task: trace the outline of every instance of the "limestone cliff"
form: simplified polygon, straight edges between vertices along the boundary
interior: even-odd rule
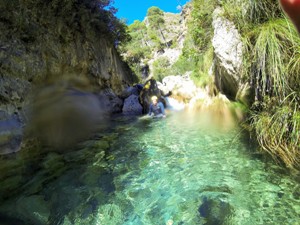
[[[24,124],[25,119],[24,113],[27,109],[29,101],[29,96],[37,86],[45,86],[45,81],[51,77],[52,81],[60,81],[65,75],[84,78],[89,81],[89,91],[94,94],[101,94],[105,96],[103,107],[113,107],[114,102],[118,102],[118,109],[109,109],[110,112],[122,110],[122,101],[117,99],[123,90],[134,82],[134,77],[129,67],[121,59],[114,46],[115,42],[108,26],[108,20],[105,16],[106,11],[99,11],[97,7],[81,1],[26,1],[12,1],[1,1],[0,6],[1,13],[0,18],[0,114],[0,135],[5,135],[4,141],[0,141],[0,146],[4,147],[8,145],[5,140],[11,137],[9,124],[17,125],[20,129]]]

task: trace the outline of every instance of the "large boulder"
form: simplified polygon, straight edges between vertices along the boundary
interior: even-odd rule
[[[4,111],[0,111],[0,155],[12,153],[19,151],[21,147],[22,135],[23,131],[22,130],[22,125],[20,120],[18,116],[16,115],[9,115]]]
[[[108,89],[106,89],[102,91],[98,94],[100,106],[104,112],[108,113],[106,114],[120,113],[122,110],[123,104],[123,100],[116,95],[112,89],[106,88]]]
[[[221,17],[222,12],[223,12],[221,8],[216,8],[213,14],[213,20],[212,24],[214,29],[214,34],[212,42],[214,49],[215,61],[214,59],[215,81],[216,85],[220,91],[226,95],[229,99],[235,100],[239,87],[242,64],[242,56],[243,58],[242,50],[243,46],[240,35],[234,24],[230,21],[222,16]]]
[[[139,84],[135,84],[137,85],[127,87],[121,94],[120,97],[124,99],[128,98],[131,95],[135,95],[139,96],[140,91],[143,89],[143,85]]]
[[[127,98],[125,99],[122,112],[127,115],[141,115],[143,111],[143,108],[139,102],[139,99],[137,95],[132,94]]]
[[[190,78],[188,73],[187,75],[183,76],[168,76],[164,78],[162,82],[163,82],[164,87],[162,87],[163,92],[167,92],[171,93],[172,97],[182,100],[186,102],[193,98],[197,92],[197,88],[192,80]]]

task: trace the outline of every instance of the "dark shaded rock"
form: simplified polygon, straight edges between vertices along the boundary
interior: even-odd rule
[[[139,90],[139,86],[135,85],[136,86],[126,88],[122,93],[120,96],[121,98],[125,99],[132,95],[134,95],[138,96],[142,88],[140,89]]]
[[[198,209],[198,211],[201,217],[205,218],[205,225],[215,225],[230,224],[230,218],[234,211],[231,205],[223,200],[219,198],[212,197],[208,197],[204,196],[202,199],[202,203]]]
[[[18,218],[13,217],[0,213],[0,217],[1,225],[33,225],[33,224],[28,222],[27,220],[25,223],[25,221]]]
[[[139,100],[138,96],[134,95],[130,95],[129,97],[125,99],[124,103],[123,110],[122,110],[124,114],[128,115],[141,115],[143,110],[143,109],[140,103],[139,104]]]
[[[118,113],[122,112],[123,102],[123,100],[116,95],[112,89],[105,89],[98,94],[99,100],[99,104],[102,110],[103,111],[107,113],[107,114]]]
[[[21,121],[17,115],[11,115],[13,116],[8,115],[5,111],[0,111],[0,155],[4,154],[8,154],[16,152],[20,150],[22,139],[22,134],[23,134]]]
[[[151,97],[155,95],[156,96],[157,96],[159,100],[163,100],[159,98],[161,98],[161,92],[159,88],[155,79],[152,78],[146,82],[140,94],[139,98],[141,105],[142,103],[143,110],[143,114],[144,114],[148,113],[151,102]]]
[[[142,74],[142,78],[145,79],[147,79],[149,75],[149,71],[150,71],[149,65],[145,64],[147,65],[142,66],[141,70]]]

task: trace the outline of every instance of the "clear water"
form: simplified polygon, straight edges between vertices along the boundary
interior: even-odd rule
[[[105,162],[99,164],[96,157],[81,164],[76,163],[32,195],[42,196],[43,202],[49,209],[48,224],[63,224],[144,225],[161,225],[227,224],[248,225],[260,224],[264,225],[273,224],[300,224],[300,194],[299,175],[292,176],[290,172],[279,167],[269,160],[264,159],[256,153],[256,146],[251,144],[246,135],[236,126],[228,126],[222,120],[199,114],[175,113],[162,120],[139,120],[112,130],[116,137],[110,144],[110,155]],[[24,199],[24,195],[17,197],[17,201]]]

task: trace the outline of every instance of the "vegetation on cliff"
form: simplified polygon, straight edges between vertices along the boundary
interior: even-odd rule
[[[299,59],[300,47],[300,39],[294,27],[284,15],[277,0],[259,1],[237,1],[226,0],[219,3],[216,1],[194,0],[193,5],[192,19],[189,30],[192,32],[196,54],[192,54],[198,61],[198,68],[207,68],[207,63],[211,64],[212,62],[203,61],[199,55],[205,55],[210,51],[209,47],[212,36],[212,30],[211,23],[212,19],[211,12],[217,6],[222,7],[225,11],[223,16],[234,22],[243,38],[244,48],[244,62],[242,78],[250,83],[255,93],[254,103],[250,109],[249,127],[256,135],[259,143],[263,149],[271,154],[274,159],[284,162],[286,166],[291,167],[299,166],[300,160],[300,143],[299,139],[300,133],[300,88],[299,84],[300,80],[300,63]],[[205,73],[204,70],[199,73]]]

